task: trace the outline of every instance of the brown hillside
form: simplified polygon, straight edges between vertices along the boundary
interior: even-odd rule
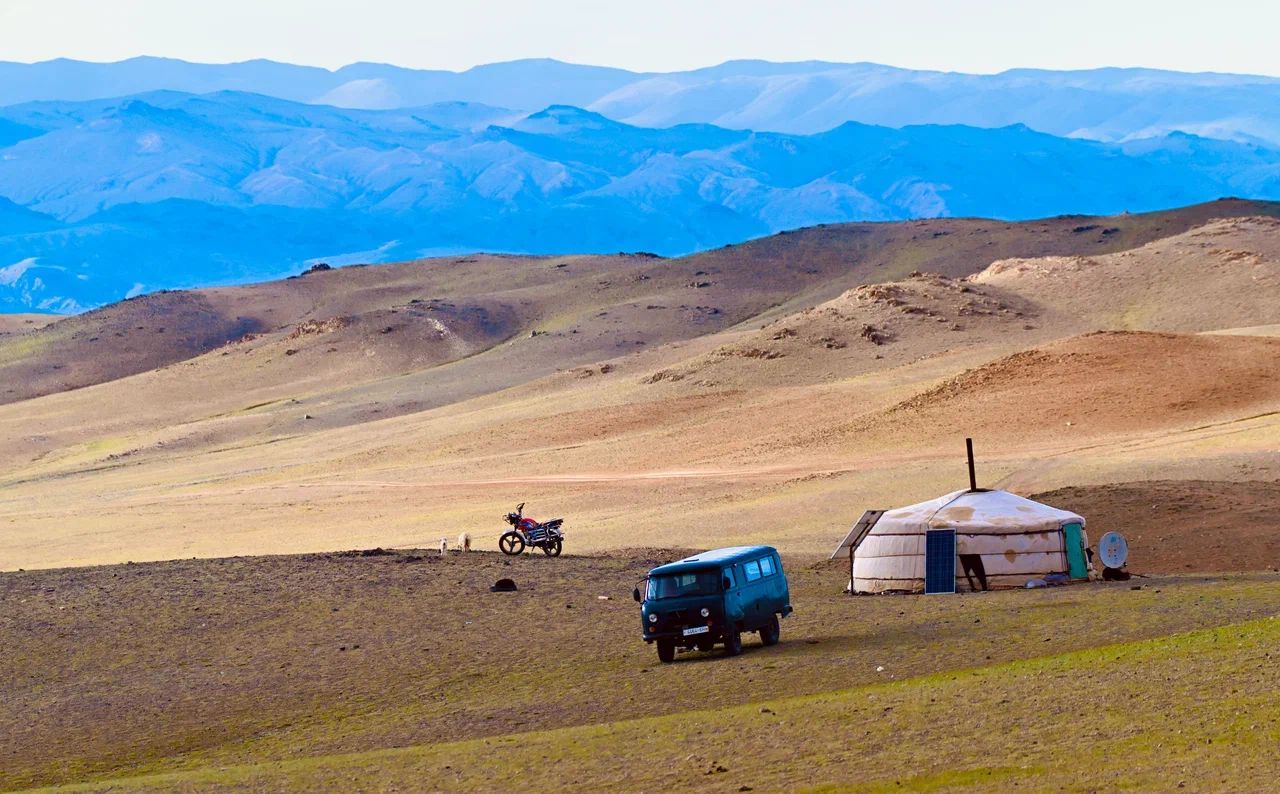
[[[1262,337],[1200,336],[1140,332],[1098,332],[1023,351],[953,377],[893,407],[875,421],[903,432],[962,427],[983,430],[998,437],[1049,434],[1081,437],[1188,426],[1230,416],[1275,410],[1280,404],[1280,340]]]
[[[923,220],[895,223],[850,223],[810,227],[687,257],[703,267],[739,267],[744,261],[768,263],[771,271],[818,269],[845,273],[847,278],[825,285],[812,304],[830,299],[860,284],[904,279],[913,271],[933,272],[956,278],[975,273],[994,261],[1011,258],[1108,254],[1138,247],[1153,241],[1182,233],[1215,219],[1248,216],[1280,217],[1280,203],[1227,199],[1166,211],[1105,217],[1069,216],[1022,222],[1003,222],[968,218]]]
[[[1170,573],[1194,571],[1227,571],[1278,570],[1280,559],[1280,481],[1255,481],[1233,482],[1186,480],[1117,483],[1088,487],[1068,487],[1037,495],[1032,498],[1066,509],[1077,511],[1087,518],[1091,541],[1095,542],[1108,530],[1123,533],[1131,548],[1128,568],[1139,573]]]
[[[200,355],[91,386],[0,406],[0,554],[14,566],[326,549],[351,544],[421,543],[466,528],[491,549],[495,517],[523,499],[538,513],[571,515],[574,550],[634,544],[687,545],[771,542],[811,552],[828,546],[857,511],[932,497],[956,485],[955,440],[969,433],[981,438],[985,479],[1015,482],[1029,492],[1073,484],[1189,476],[1217,479],[1280,477],[1274,455],[1278,419],[1248,419],[1275,409],[1275,338],[1122,334],[1055,341],[1092,328],[1092,319],[1053,310],[1008,287],[929,273],[866,285],[865,263],[832,256],[810,268],[771,267],[760,257],[717,270],[698,258],[669,261],[646,257],[472,257],[320,272],[281,282],[192,293],[222,317],[256,317],[264,326]],[[0,349],[39,363],[68,361],[21,348],[51,334],[11,337]],[[1241,325],[1236,304],[1214,301],[1215,329]],[[162,345],[170,335],[134,329],[126,334]],[[1250,220],[1237,241],[1271,232]],[[57,349],[59,356],[95,347],[80,340]],[[83,361],[110,368],[110,357]],[[131,300],[120,311],[148,306]]]
[[[1280,214],[1280,205],[1228,200],[1164,212],[1108,218],[1067,217],[1017,223],[970,219],[944,219],[898,223],[855,223],[805,229],[675,260],[639,256],[549,257],[470,256],[373,267],[351,267],[275,282],[241,287],[155,294],[115,304],[21,336],[0,339],[0,402],[10,402],[108,381],[189,359],[251,334],[289,333],[299,325],[392,310],[415,301],[442,301],[497,310],[512,320],[511,334],[546,330],[560,339],[544,339],[536,353],[521,351],[519,377],[497,378],[482,388],[504,387],[557,369],[621,354],[638,347],[703,335],[770,312],[775,316],[816,305],[858,285],[901,278],[916,269],[957,277],[977,272],[1000,258],[1090,255],[1120,251],[1189,229],[1212,217]],[[414,365],[414,354],[392,354],[402,366],[428,366],[442,359],[433,355]]]
[[[1280,219],[1268,217],[1222,219],[1128,251],[1106,255],[1001,260],[968,279],[972,284],[1000,288],[1017,294],[1041,307],[1044,312],[1085,327],[1193,332],[1215,330],[1226,327],[1263,326],[1280,322]]]
[[[37,314],[0,314],[0,338],[38,329],[64,318],[59,315]]]
[[[905,365],[921,359],[956,350],[995,345],[1029,345],[1076,329],[1044,326],[1039,307],[1006,290],[949,278],[939,273],[914,273],[904,280],[856,287],[827,302],[767,323],[754,330],[723,336],[723,344],[679,364],[649,373],[643,378],[645,383],[674,383],[683,381],[698,387],[753,387],[824,382]]]

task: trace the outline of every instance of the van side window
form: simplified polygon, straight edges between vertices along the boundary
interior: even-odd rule
[[[736,584],[733,569],[731,567],[723,569],[723,577],[728,580],[729,584],[727,589],[732,589]]]
[[[767,576],[772,575],[774,571],[773,566],[773,561],[771,557],[764,557],[759,560],[759,563],[762,575]]]
[[[761,578],[761,571],[758,561],[752,561],[745,563],[744,568],[745,575],[748,582],[752,582]]]

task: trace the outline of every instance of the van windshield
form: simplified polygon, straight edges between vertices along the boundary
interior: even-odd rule
[[[648,581],[647,599],[653,600],[688,596],[717,594],[721,592],[721,575],[719,569],[712,569],[673,574],[651,576]]]

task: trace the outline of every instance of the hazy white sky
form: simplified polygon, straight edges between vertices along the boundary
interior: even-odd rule
[[[927,0],[888,2],[817,0],[644,0],[626,3],[582,0],[175,0],[0,0],[0,60],[31,61],[60,57],[107,61],[148,53],[210,63],[260,58],[333,67],[356,61],[376,61],[414,67],[460,70],[482,63],[535,56],[661,72],[708,65],[731,59],[873,61],[908,67],[990,72],[1017,66],[1079,68],[1109,65],[1280,74],[1280,2],[1273,0]]]

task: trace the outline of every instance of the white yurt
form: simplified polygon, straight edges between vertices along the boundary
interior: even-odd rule
[[[932,500],[887,511],[867,511],[832,557],[848,551],[851,556],[851,592],[875,593],[899,591],[936,593],[1026,586],[1028,580],[1087,579],[1089,567],[1084,517],[999,490],[960,490]]]

